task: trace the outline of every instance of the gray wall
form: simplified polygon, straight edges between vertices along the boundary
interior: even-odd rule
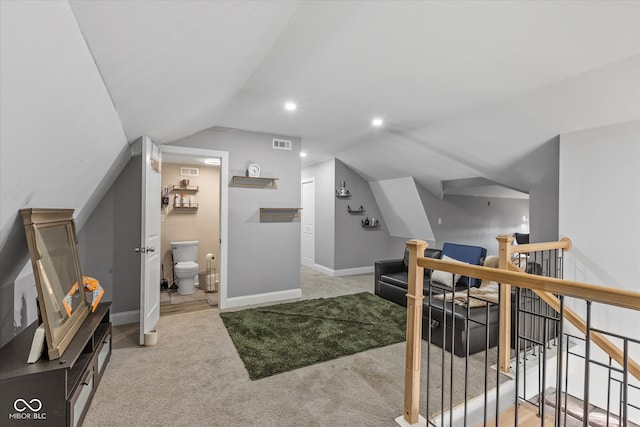
[[[78,231],[94,208],[93,195],[100,199],[117,175],[121,151],[127,147],[127,141],[115,108],[73,14],[67,2],[2,2],[0,6],[2,36],[0,90],[2,97],[2,123],[0,127],[0,193],[2,197],[0,204],[0,347],[37,319],[35,281],[31,269],[23,225],[17,210],[24,208],[73,208]],[[53,62],[49,58],[65,58]]]
[[[559,237],[559,145],[560,137],[556,137],[537,149],[527,157],[526,162],[533,167],[538,168],[538,174],[529,192],[530,198],[530,242],[539,242],[557,241]]]
[[[640,119],[561,135],[560,152],[561,165],[560,186],[561,198],[559,219],[561,235],[571,238],[573,246],[565,255],[564,274],[565,279],[635,291],[639,289],[640,264],[636,245],[640,237],[640,146]],[[599,327],[628,336],[638,336],[637,326],[640,321],[640,311],[620,310],[599,304],[593,313],[611,310],[620,314],[607,316],[596,319],[603,322]],[[583,311],[585,305],[570,301],[572,307]],[[609,251],[602,248],[614,248]],[[621,320],[628,316],[627,321]]]
[[[283,137],[292,141],[292,150],[273,150],[271,138],[283,136],[238,130],[222,131],[211,128],[170,144],[178,146],[225,151],[229,152],[229,175],[245,175],[247,167],[253,162],[261,166],[261,176],[278,178],[275,189],[229,187],[228,226],[228,270],[227,293],[229,298],[259,294],[300,288],[300,260],[301,228],[299,219],[288,222],[260,222],[259,211],[260,207],[301,207],[301,162],[299,154],[301,145],[300,138]]]
[[[525,199],[495,198],[464,196],[446,196],[443,200],[437,197],[423,187],[418,184],[418,190],[436,238],[436,247],[440,249],[445,242],[474,245],[486,248],[489,254],[497,254],[498,248],[496,236],[502,234],[511,234],[528,230],[522,228],[522,216],[529,217],[529,201]],[[442,218],[442,223],[438,225],[438,218]]]
[[[142,168],[141,157],[136,156],[131,158],[106,195],[78,234],[81,269],[83,274],[97,278],[105,290],[104,301],[112,301],[111,312],[116,313],[139,310],[140,306],[140,255],[134,252],[134,248],[140,246],[141,232],[141,206],[142,190],[141,186]]]
[[[0,347],[12,338],[37,318],[26,315],[28,307],[35,307],[35,300],[36,296],[34,276],[31,272],[28,249],[22,220],[17,210],[6,240],[0,250]],[[25,272],[20,276],[21,271],[24,267]]]
[[[566,134],[560,136],[560,191],[559,227],[560,235],[570,237],[573,247],[564,254],[564,279],[638,292],[639,288],[640,265],[638,258],[637,242],[640,238],[640,161],[640,119]],[[640,311],[621,308],[605,304],[592,304],[590,312],[591,327],[637,339],[639,335]],[[588,397],[592,403],[603,408],[607,405],[607,388],[592,390]],[[566,305],[586,319],[587,306],[582,300],[568,297]],[[595,367],[590,372],[590,382],[595,385],[607,381],[607,370]],[[629,342],[627,351],[637,361],[640,354],[640,344]],[[577,377],[576,385],[582,377],[583,370],[580,363],[573,365],[569,372]],[[635,390],[635,397],[629,396],[628,401],[640,401],[640,393]],[[569,390],[575,397],[581,397],[582,390]],[[616,340],[618,347],[622,346],[621,340]]]
[[[315,234],[314,263],[326,267],[333,270],[335,266],[334,258],[335,250],[335,206],[336,202],[335,191],[335,162],[332,158],[332,160],[303,169],[301,175],[303,179],[308,178],[314,178],[315,182]]]
[[[376,260],[386,259],[390,257],[389,247],[391,238],[384,224],[384,220],[376,202],[368,182],[346,166],[340,160],[335,159],[335,187],[334,191],[335,207],[335,256],[334,269],[336,270],[365,267],[372,267]],[[339,199],[335,197],[335,189],[339,188],[342,181],[346,181],[346,186],[352,196],[348,199]],[[362,228],[361,221],[368,217],[378,219],[381,224],[381,228]],[[347,213],[347,206],[354,210],[362,205],[367,213],[361,214]]]
[[[384,225],[384,219],[378,207],[368,182],[336,158],[325,162],[305,168],[302,172],[302,178],[314,178],[316,186],[315,219],[315,264],[336,271],[368,267],[372,267],[376,260],[402,257],[405,239],[391,238]],[[367,217],[379,219],[382,225],[380,229],[366,229],[361,226],[361,221]],[[347,199],[336,198],[336,191],[340,186],[342,181],[346,181],[346,186],[352,197]],[[355,211],[362,205],[367,212],[363,215],[348,213],[347,206]]]

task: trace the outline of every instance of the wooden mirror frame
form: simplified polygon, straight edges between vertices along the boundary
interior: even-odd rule
[[[90,310],[84,292],[77,250],[77,239],[73,217],[74,209],[41,209],[32,208],[20,210],[24,225],[38,295],[40,316],[44,327],[49,359],[59,359],[88,315]],[[49,231],[57,231],[61,235],[66,234],[67,247],[56,242],[61,247],[55,248],[59,251],[64,251],[62,259],[51,259],[48,248],[42,243],[45,236],[40,233],[45,230]],[[60,261],[67,261],[62,272],[55,264]],[[68,277],[70,283],[60,283],[60,277]],[[54,227],[61,227],[61,229],[53,230]],[[66,301],[73,301],[67,306]],[[68,298],[60,298],[61,295]],[[57,319],[54,325],[53,319]],[[62,312],[61,307],[66,309]]]

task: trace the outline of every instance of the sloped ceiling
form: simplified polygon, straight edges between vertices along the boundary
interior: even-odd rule
[[[274,41],[295,10],[297,2],[157,1],[71,1],[71,6],[118,111],[127,137],[132,141],[145,134],[160,143],[176,140],[217,124],[226,111],[268,53]]]
[[[640,3],[619,1],[475,1],[397,1],[391,2],[273,1],[251,2],[201,1],[88,2],[71,0],[71,6],[116,107],[129,141],[145,134],[163,144],[214,125],[302,137],[307,166],[336,156],[370,181],[410,176],[435,193],[441,191],[440,181],[481,177],[526,192],[535,171],[519,171],[516,163],[534,149],[560,133],[622,121],[640,117]],[[286,113],[281,106],[290,98],[300,105],[296,113]],[[371,129],[370,120],[377,115],[385,119],[383,129]]]
[[[439,195],[443,181],[482,178],[525,193],[544,169],[520,166],[527,155],[558,134],[640,118],[640,2],[630,1],[342,1],[146,1],[0,2],[2,20],[2,83],[0,244],[3,248],[9,230],[17,230],[17,209],[26,206],[68,206],[86,210],[126,158],[127,144],[146,134],[158,143],[169,143],[215,125],[303,138],[304,167],[336,156],[370,182],[408,177]],[[290,98],[300,105],[295,113],[286,113],[281,106]],[[376,130],[369,125],[373,116],[382,116],[386,125]]]
[[[402,178],[376,181],[370,182],[370,186],[383,217],[390,236],[405,238],[416,238],[435,241],[436,239],[432,229],[413,178],[408,177]]]
[[[22,268],[27,260],[26,241],[18,209],[26,207],[44,207],[75,208],[79,226],[99,201],[110,184],[108,176],[118,176],[119,170],[128,159],[127,141],[118,115],[68,4],[64,2],[16,2],[0,1],[0,272],[0,288],[10,277],[10,270]]]

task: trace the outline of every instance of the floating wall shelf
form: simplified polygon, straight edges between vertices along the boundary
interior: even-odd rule
[[[196,211],[198,208],[198,204],[196,203],[191,203],[190,205],[182,206],[180,206],[174,205],[174,210],[177,211],[189,212],[190,211]]]
[[[361,205],[359,209],[353,210],[351,209],[349,205],[347,206],[347,210],[349,213],[356,214],[361,214],[366,212],[362,205]]]
[[[299,211],[303,208],[260,208],[260,219],[271,220],[291,220],[299,217]]]
[[[346,182],[342,180],[340,190],[336,190],[336,196],[339,198],[347,198],[351,197],[351,196],[350,192],[346,189]]]
[[[275,181],[279,179],[277,178],[248,177],[246,176],[232,176],[231,186],[241,187],[262,188],[275,188]]]
[[[199,186],[187,186],[173,185],[172,187],[172,191],[191,191],[195,192],[199,191]]]
[[[373,222],[369,222],[368,219],[367,220],[363,220],[362,219],[361,224],[363,228],[379,228],[380,226],[380,224],[378,220],[376,220]]]

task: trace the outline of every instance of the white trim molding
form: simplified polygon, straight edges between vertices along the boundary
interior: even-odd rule
[[[140,310],[132,310],[130,311],[114,313],[112,312],[110,315],[110,319],[113,325],[115,326],[127,324],[138,323],[139,325],[140,319]]]
[[[271,292],[266,293],[243,296],[227,298],[225,308],[233,308],[251,305],[268,303],[277,302],[294,299],[300,299],[302,296],[302,289],[300,288],[295,289]]]
[[[355,268],[335,270],[329,268],[318,264],[314,264],[313,269],[319,272],[333,277],[337,277],[355,275],[373,273],[374,271],[374,266],[370,266]]]

